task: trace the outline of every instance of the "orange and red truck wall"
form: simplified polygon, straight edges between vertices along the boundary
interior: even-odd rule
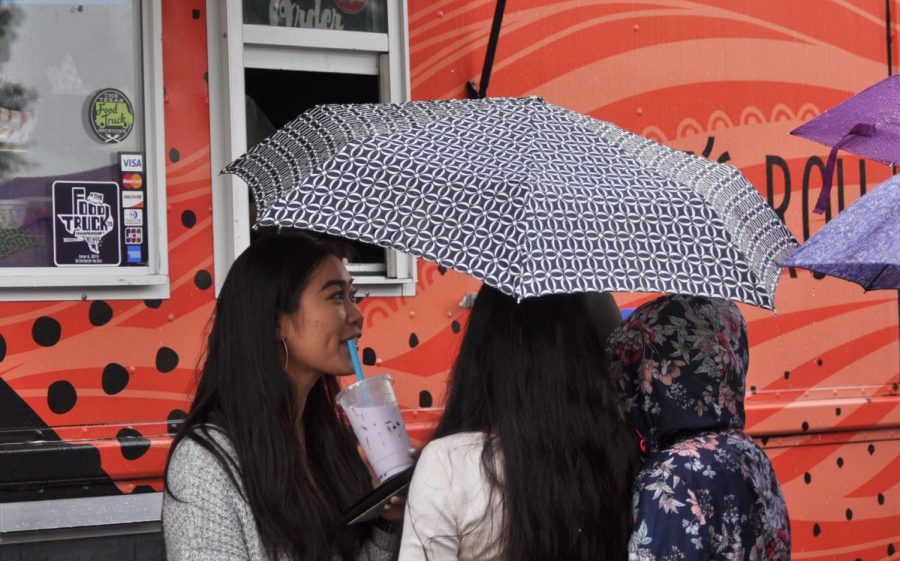
[[[489,90],[490,96],[541,96],[554,103],[607,120],[681,150],[691,151],[739,168],[784,219],[800,242],[821,228],[826,218],[810,213],[820,187],[826,148],[788,135],[788,131],[888,75],[884,2],[877,0],[811,0],[697,1],[519,0],[508,4]],[[2,501],[158,490],[169,441],[168,428],[186,412],[207,324],[213,306],[211,188],[206,32],[202,0],[163,0],[164,76],[171,298],[161,301],[0,303],[0,429],[14,438],[45,442],[41,452],[3,468]],[[749,431],[766,445],[788,500],[797,559],[885,560],[892,557],[900,543],[900,336],[897,292],[863,292],[859,286],[798,271],[785,271],[776,296],[777,313],[743,306],[750,330],[751,364],[747,405]],[[478,282],[420,260],[416,297],[364,299],[366,356],[368,373],[392,372],[413,434],[421,440],[439,413],[447,375],[467,320],[461,297],[478,289]],[[479,79],[494,6],[491,0],[409,0],[409,35],[413,99],[461,98],[466,81]],[[844,153],[837,174],[833,205],[847,205],[891,175],[891,169]],[[634,308],[653,295],[617,294],[621,308]],[[892,24],[896,73],[898,23]],[[900,2],[891,0],[895,23]]]

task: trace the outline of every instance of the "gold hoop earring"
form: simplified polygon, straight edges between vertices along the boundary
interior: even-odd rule
[[[281,342],[283,346],[284,354],[284,365],[283,367],[286,373],[289,363],[289,357],[288,350],[285,339],[283,338],[282,337]]]

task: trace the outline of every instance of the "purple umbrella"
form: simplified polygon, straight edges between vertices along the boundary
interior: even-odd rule
[[[828,206],[837,151],[840,149],[890,165],[900,164],[900,75],[890,77],[870,87],[794,130],[790,134],[803,137],[833,147],[828,158],[824,175],[823,187],[814,212],[822,214]]]
[[[844,210],[808,240],[786,260],[782,262],[782,266],[794,266],[856,282],[866,290],[879,289],[900,289],[900,176],[895,176],[864,196]]]

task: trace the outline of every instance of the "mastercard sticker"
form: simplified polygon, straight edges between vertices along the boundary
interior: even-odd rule
[[[143,184],[143,179],[142,174],[138,173],[126,173],[122,175],[122,184],[125,189],[130,189],[137,190],[142,188]]]

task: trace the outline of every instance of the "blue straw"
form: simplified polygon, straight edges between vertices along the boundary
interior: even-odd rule
[[[364,380],[364,376],[362,368],[358,355],[358,351],[355,338],[348,340],[348,346],[350,355],[356,375],[358,381]]]

